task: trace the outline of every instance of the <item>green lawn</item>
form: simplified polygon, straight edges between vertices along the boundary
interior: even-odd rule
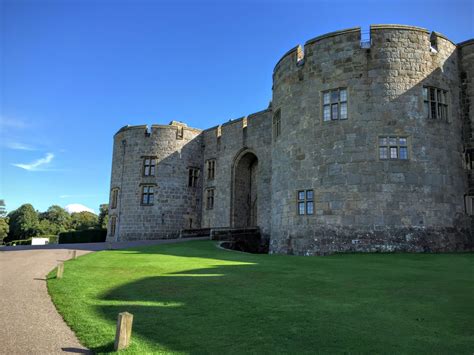
[[[65,264],[64,279],[56,280],[52,271],[48,283],[49,292],[59,311],[84,345],[98,352],[112,351],[117,313],[127,311],[134,314],[131,352],[212,353],[368,353],[458,353],[473,354],[474,348],[474,254],[344,254],[322,257],[307,257],[245,254],[217,249],[214,242],[198,241],[121,251],[106,251],[90,254]]]

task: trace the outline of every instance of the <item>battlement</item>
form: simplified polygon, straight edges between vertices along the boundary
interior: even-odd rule
[[[408,37],[414,49],[416,46],[425,48],[427,53],[431,52],[435,54],[442,50],[449,50],[456,47],[456,44],[444,35],[435,31],[430,32],[429,30],[421,27],[393,24],[378,24],[370,26],[369,39],[362,41],[362,32],[361,27],[355,27],[327,33],[313,38],[305,42],[304,46],[298,45],[294,47],[285,53],[276,64],[273,71],[274,78],[282,75],[286,72],[302,69],[311,57],[315,60],[322,55],[340,56],[345,52],[365,52],[384,51],[387,47],[386,43],[394,41],[390,46],[392,49],[397,42],[397,38]],[[401,42],[399,47],[404,48]],[[438,47],[438,43],[443,43]]]

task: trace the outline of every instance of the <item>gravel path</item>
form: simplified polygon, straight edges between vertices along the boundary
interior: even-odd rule
[[[66,352],[75,353],[89,353],[86,348],[81,345],[71,330],[57,312],[47,292],[45,276],[57,265],[58,261],[64,261],[71,257],[71,249],[77,250],[77,256],[104,249],[122,249],[130,247],[179,242],[186,241],[182,239],[178,240],[144,241],[137,242],[103,243],[39,246],[24,246],[0,248],[0,354],[49,354]],[[209,239],[207,238],[192,238],[196,239]]]

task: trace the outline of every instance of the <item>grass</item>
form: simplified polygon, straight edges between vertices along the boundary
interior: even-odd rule
[[[472,354],[474,347],[474,254],[345,254],[322,257],[306,257],[246,254],[218,249],[213,242],[197,241],[121,251],[104,251],[87,255],[66,263],[63,279],[48,278],[48,288],[56,307],[84,345],[97,352],[112,352],[117,314],[126,310],[134,315],[132,343],[128,352],[183,353],[362,353],[443,353]]]

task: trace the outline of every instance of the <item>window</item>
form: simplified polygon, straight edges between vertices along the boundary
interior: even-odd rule
[[[208,210],[213,209],[214,205],[214,189],[207,189],[206,192],[206,207]]]
[[[394,160],[408,160],[408,156],[407,137],[397,137],[391,136],[387,137],[379,137],[379,158],[382,160],[389,160],[387,159]]]
[[[153,205],[154,199],[154,186],[149,185],[145,185],[143,186],[142,187],[142,193],[141,204],[144,205]]]
[[[301,190],[297,192],[297,211],[298,215],[310,215],[314,214],[314,195],[313,190]]]
[[[176,135],[176,139],[183,139],[184,135],[184,127],[177,127]]]
[[[115,235],[116,227],[116,217],[114,216],[113,215],[110,219],[110,229],[109,234],[110,236],[114,236]]]
[[[113,188],[112,190],[111,205],[111,209],[115,209],[117,207],[118,199],[118,195],[119,189],[117,188]]]
[[[144,157],[143,175],[146,176],[154,176],[155,174],[156,159],[152,157]]]
[[[335,90],[327,91],[323,92],[323,121],[340,120],[344,120],[348,118],[347,101],[347,88],[340,88]]]
[[[432,119],[439,119],[447,121],[448,119],[448,109],[447,92],[448,91],[432,87],[423,87],[423,92],[424,106],[426,117]]]
[[[199,169],[197,168],[188,168],[188,187],[197,187],[198,180],[199,174]]]
[[[215,177],[215,172],[216,160],[214,159],[212,159],[207,161],[207,179],[209,180],[213,180]]]
[[[474,196],[470,195],[465,195],[465,211],[467,215],[474,215]]]
[[[273,135],[275,141],[280,135],[281,133],[281,111],[279,108],[275,113],[273,117]]]

